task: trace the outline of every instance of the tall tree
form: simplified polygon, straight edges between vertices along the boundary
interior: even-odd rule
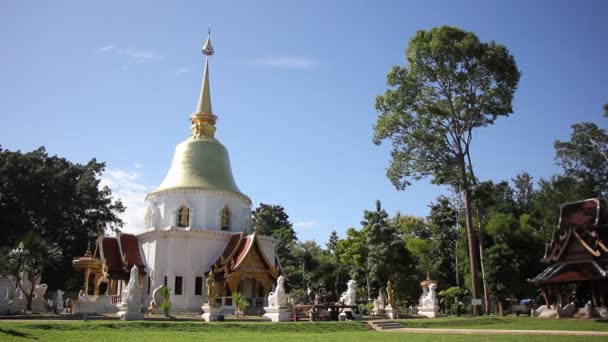
[[[366,243],[368,248],[367,259],[367,264],[371,278],[379,282],[384,287],[390,279],[395,286],[398,292],[400,283],[395,280],[407,274],[411,274],[411,258],[403,240],[397,229],[389,223],[387,212],[381,206],[381,202],[377,199],[375,210],[371,211],[367,210],[364,211],[364,219],[361,223],[367,233]]]
[[[562,142],[558,140],[554,144],[556,152],[556,160],[557,164],[563,167],[566,176],[572,177],[581,182],[587,184],[592,187],[596,195],[608,196],[608,135],[605,130],[601,129],[593,123],[587,122],[572,125],[573,131],[569,141]]]
[[[391,164],[386,174],[398,190],[404,189],[413,181],[432,175],[434,183],[456,185],[463,194],[472,280],[472,295],[477,298],[477,266],[472,222],[470,190],[471,181],[466,161],[475,129],[493,124],[499,116],[508,116],[512,111],[512,99],[518,84],[520,75],[514,59],[505,46],[493,42],[481,43],[476,35],[454,27],[443,26],[426,31],[418,31],[410,41],[406,53],[407,66],[402,67],[394,66],[387,78],[389,87],[385,94],[376,98],[376,108],[380,114],[375,129],[374,143],[379,144],[386,139],[392,140]]]
[[[253,225],[255,230],[258,234],[274,237],[278,240],[277,253],[281,262],[285,262],[292,258],[290,247],[292,243],[296,241],[296,234],[287,214],[282,206],[262,203],[252,212]]]
[[[83,254],[88,244],[97,234],[99,227],[109,226],[113,229],[118,229],[123,224],[117,215],[125,210],[120,200],[114,201],[109,187],[100,187],[100,179],[105,167],[104,163],[100,163],[93,159],[85,164],[74,163],[60,157],[48,155],[43,146],[31,152],[25,153],[0,149],[0,246],[12,246],[17,244],[23,236],[31,232],[40,235],[43,240],[62,248],[64,258],[53,277],[45,277],[44,281],[52,288],[77,289],[82,278],[72,269],[72,259]]]

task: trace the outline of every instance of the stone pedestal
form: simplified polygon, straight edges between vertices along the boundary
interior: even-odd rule
[[[117,313],[121,320],[125,321],[130,320],[144,320],[144,314],[142,311],[143,306],[136,304],[122,304],[118,306],[119,311]]]
[[[8,307],[9,314],[21,314],[25,312],[27,307],[27,300],[24,298],[18,298],[10,301]]]
[[[372,311],[372,315],[379,316],[384,316],[385,314],[385,309],[383,308],[377,308]]]
[[[110,297],[106,295],[102,295],[97,298],[96,303],[96,309],[97,313],[116,313],[119,309],[115,306],[117,305],[112,304],[111,297]]]
[[[96,301],[92,301],[87,299],[79,299],[74,302],[74,313],[77,314],[93,314],[97,313],[97,305]]]
[[[215,305],[211,306],[207,303],[202,306],[203,313],[201,317],[202,317],[205,322],[213,322],[217,321],[217,317],[221,311],[220,307]]]
[[[45,307],[46,301],[42,298],[33,298],[32,301],[32,307],[31,307],[33,312],[45,312],[47,311]]]
[[[398,318],[398,314],[396,309],[395,311],[391,306],[392,305],[388,305],[384,310],[384,313],[386,317],[390,319],[394,319]]]
[[[430,318],[440,317],[441,315],[439,311],[439,307],[437,306],[433,306],[435,307],[417,307],[418,311],[418,315],[424,316]]]
[[[6,299],[2,298],[0,298],[0,315],[6,315],[9,313],[9,309],[8,302]]]
[[[264,307],[265,312],[264,317],[270,318],[272,322],[286,322],[290,321],[290,312],[288,308],[286,307]]]

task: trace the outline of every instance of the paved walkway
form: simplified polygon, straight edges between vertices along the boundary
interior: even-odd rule
[[[559,330],[520,330],[498,329],[465,329],[443,328],[401,328],[383,329],[375,325],[373,320],[366,322],[373,328],[378,331],[385,332],[398,332],[421,333],[431,333],[444,334],[448,333],[453,334],[473,334],[488,335],[486,334],[499,335],[507,334],[514,335],[551,335],[574,336],[604,336],[608,337],[608,331],[581,331]]]

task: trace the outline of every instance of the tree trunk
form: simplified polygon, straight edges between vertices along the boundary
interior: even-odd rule
[[[501,301],[500,299],[496,302],[498,302],[498,313],[500,317],[504,316],[504,311],[502,299]]]
[[[477,259],[475,253],[475,241],[472,229],[472,215],[470,195],[467,172],[466,174],[464,154],[459,152],[458,159],[460,174],[461,189],[464,196],[464,204],[466,216],[465,217],[467,233],[468,248],[470,261],[471,285],[472,297],[476,299],[479,298],[477,284],[478,280],[477,277]],[[473,305],[473,313],[475,316],[479,315],[479,310],[477,305]]]
[[[371,296],[371,292],[370,281],[369,274],[366,269],[366,279],[367,285],[368,299],[369,301],[372,297]]]
[[[478,234],[479,254],[481,273],[484,296],[485,314],[488,315],[490,314],[490,300],[489,291],[485,275],[484,254],[484,250],[483,227],[481,217],[481,209],[479,204],[477,201],[476,208],[476,214],[478,222]],[[476,180],[471,161],[470,153],[467,153],[467,157],[469,170],[471,174],[473,186],[477,188],[477,180]]]

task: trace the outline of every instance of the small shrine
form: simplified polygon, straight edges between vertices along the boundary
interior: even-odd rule
[[[551,310],[552,314],[561,317],[572,316],[578,314],[577,306],[581,307],[587,303],[588,316],[608,316],[608,240],[608,200],[599,198],[592,198],[585,200],[561,205],[559,222],[550,242],[546,248],[543,260],[548,265],[539,275],[527,281],[539,287],[542,292],[545,302],[543,309],[547,311]],[[570,298],[569,288],[574,285],[576,293],[576,298]],[[557,307],[552,307],[551,295],[555,298]]]
[[[212,269],[216,286],[219,291],[218,297],[227,298],[233,293],[238,292],[251,299],[254,307],[259,307],[263,306],[263,300],[271,290],[273,285],[283,272],[277,256],[273,260],[269,260],[258,235],[255,231],[252,235],[247,235],[245,230],[240,234],[234,234],[229,241],[223,252],[213,265]]]
[[[437,292],[437,282],[431,279],[429,274],[427,274],[427,278],[420,283],[423,291],[419,300],[419,306],[417,307],[419,315],[431,318],[438,317],[440,316],[438,301],[436,296]]]
[[[98,236],[94,252],[91,252],[90,245],[84,255],[73,260],[73,265],[75,269],[84,271],[85,275],[83,288],[85,296],[91,295],[90,289],[93,288],[92,295],[97,296],[104,294],[118,296],[121,294],[122,288],[130,279],[130,269],[135,265],[138,269],[139,280],[141,283],[145,274],[146,274],[145,267],[140,251],[139,244],[136,236],[131,234],[117,233],[116,237],[111,237],[100,235]],[[104,292],[99,290],[103,283],[107,286]]]

